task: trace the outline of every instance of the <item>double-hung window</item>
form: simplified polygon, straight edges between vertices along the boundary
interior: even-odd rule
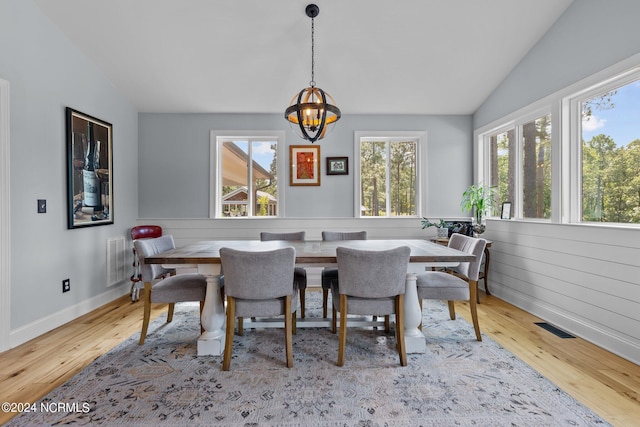
[[[418,216],[421,211],[420,185],[421,167],[424,163],[420,158],[426,150],[422,147],[426,142],[426,136],[424,132],[356,132],[355,140],[356,180],[357,185],[356,198],[356,217],[395,217]]]
[[[279,170],[283,170],[280,162],[283,157],[279,154],[284,143],[284,136],[282,132],[249,133],[245,132],[212,132],[211,143],[212,160],[211,165],[211,182],[214,189],[210,210],[215,218],[242,217],[274,217],[282,215],[282,197],[278,187]]]

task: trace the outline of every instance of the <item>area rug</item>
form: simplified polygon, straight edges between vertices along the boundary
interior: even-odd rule
[[[426,354],[408,354],[408,366],[400,367],[393,334],[371,328],[349,328],[344,367],[337,367],[338,338],[327,329],[299,329],[294,337],[294,368],[286,369],[283,331],[279,329],[245,330],[244,336],[235,336],[231,371],[221,372],[221,357],[195,355],[199,327],[197,305],[178,304],[173,323],[166,324],[164,316],[151,323],[145,345],[138,346],[138,333],[96,360],[80,373],[35,404],[36,412],[25,413],[9,422],[9,426],[52,425],[164,426],[517,426],[603,426],[607,423],[488,337],[477,343],[471,324],[461,319],[450,321],[445,303],[425,301],[423,313],[427,346]],[[307,317],[320,316],[320,292],[307,292]]]

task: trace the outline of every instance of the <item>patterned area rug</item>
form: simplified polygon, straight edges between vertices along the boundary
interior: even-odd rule
[[[243,337],[235,336],[233,358],[230,372],[221,372],[221,357],[197,357],[196,351],[199,328],[196,305],[177,304],[173,322],[167,325],[163,316],[151,324],[145,345],[138,346],[138,334],[132,336],[36,404],[38,412],[22,414],[9,422],[10,426],[43,425],[195,426],[451,426],[603,426],[607,423],[486,336],[479,343],[475,340],[472,325],[461,319],[450,321],[445,303],[425,301],[423,312],[427,345],[427,353],[408,355],[408,367],[400,367],[394,337],[381,330],[354,328],[348,329],[345,367],[336,367],[338,337],[326,329],[299,329],[294,337],[294,368],[286,369],[283,329],[246,330]],[[320,316],[320,292],[307,292],[308,317]]]

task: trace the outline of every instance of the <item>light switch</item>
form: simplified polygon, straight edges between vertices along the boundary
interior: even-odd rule
[[[37,204],[37,212],[40,213],[46,213],[46,204],[47,204],[45,199],[38,199]]]

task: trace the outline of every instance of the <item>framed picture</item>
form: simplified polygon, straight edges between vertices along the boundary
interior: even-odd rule
[[[510,202],[503,202],[502,206],[501,219],[511,219],[511,209],[512,203]]]
[[[305,145],[297,146],[290,146],[290,186],[320,186],[320,145]]]
[[[348,170],[348,157],[326,157],[326,175],[348,175],[349,171]]]
[[[113,164],[112,141],[113,130],[111,124],[67,107],[66,112],[67,166],[68,176],[67,189],[68,229],[90,226],[113,224]]]

